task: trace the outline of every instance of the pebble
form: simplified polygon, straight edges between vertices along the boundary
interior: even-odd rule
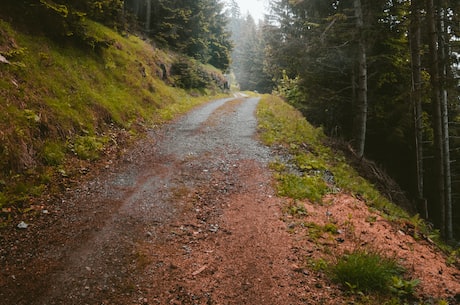
[[[17,228],[22,229],[27,229],[29,225],[23,221],[21,221],[17,226]]]

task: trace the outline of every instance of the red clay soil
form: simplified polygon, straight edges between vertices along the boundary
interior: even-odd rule
[[[225,133],[234,119],[242,129],[247,119],[248,103],[257,103],[253,98],[230,102],[225,101],[209,110],[209,116],[194,125],[180,124],[184,119],[151,134],[124,154],[122,160],[106,160],[100,170],[92,170],[87,179],[57,198],[49,199],[35,205],[37,212],[18,216],[10,226],[0,230],[0,304],[223,304],[352,304],[356,297],[348,296],[343,288],[331,282],[321,270],[314,268],[315,261],[332,261],[344,252],[359,248],[373,249],[391,257],[397,257],[407,270],[410,277],[420,279],[416,294],[424,299],[449,298],[452,305],[460,292],[460,271],[446,263],[446,257],[427,239],[414,239],[408,228],[392,224],[370,211],[362,201],[343,193],[328,196],[322,205],[296,201],[306,209],[305,215],[290,215],[286,207],[293,204],[290,199],[276,197],[274,183],[266,159],[248,156],[244,149],[232,146],[239,141],[230,137],[236,136],[256,142],[249,134]],[[340,234],[327,233],[312,238],[306,223],[326,224],[334,223]],[[215,142],[223,139],[231,140],[205,150],[196,149],[195,140]],[[21,219],[30,226],[26,229],[15,228]]]

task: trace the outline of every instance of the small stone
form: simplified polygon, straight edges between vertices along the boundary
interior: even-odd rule
[[[10,63],[4,56],[0,54],[0,61],[1,63],[10,64]]]
[[[29,225],[23,221],[21,221],[17,226],[17,228],[22,229],[27,229]]]
[[[219,225],[217,224],[212,224],[214,225],[210,225],[210,227],[209,231],[216,233],[219,229]]]

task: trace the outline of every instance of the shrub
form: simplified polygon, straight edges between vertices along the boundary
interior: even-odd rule
[[[184,61],[180,61],[182,62],[177,62],[172,64],[171,70],[171,74],[175,80],[175,84],[179,87],[185,89],[203,89],[206,87],[206,83],[201,75],[202,73],[197,65]]]

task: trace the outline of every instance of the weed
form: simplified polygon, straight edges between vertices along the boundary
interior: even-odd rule
[[[286,212],[290,215],[293,216],[307,216],[308,214],[308,213],[304,205],[302,204],[296,203],[294,202],[285,207]]]
[[[313,241],[317,241],[323,234],[324,232],[321,226],[317,224],[312,222],[307,222],[309,223],[303,223],[303,226],[308,229],[308,234],[309,238]]]
[[[327,166],[323,160],[316,158],[313,154],[309,153],[300,153],[295,156],[295,160],[296,164],[301,171],[305,171],[307,172],[317,170],[326,170]]]
[[[460,247],[459,249],[450,251],[449,255],[446,262],[450,265],[457,266],[455,267],[460,268]]]
[[[366,217],[365,221],[371,224],[375,223],[377,220],[377,216],[373,215],[370,215]]]
[[[389,286],[390,291],[397,295],[397,296],[401,298],[405,298],[413,295],[415,287],[420,283],[420,280],[416,279],[412,280],[405,280],[399,276],[394,276],[393,275],[391,284]]]
[[[338,234],[339,231],[336,225],[332,223],[328,223],[326,224],[325,224],[323,228],[324,228],[324,231],[330,233],[334,235]]]
[[[329,267],[329,265],[327,261],[321,258],[317,259],[309,259],[308,261],[308,265],[315,271],[327,271]]]
[[[286,164],[283,164],[285,163],[278,161],[274,161],[276,162],[271,162],[269,165],[270,169],[274,170],[276,172],[280,173],[285,171],[286,169]]]
[[[353,292],[357,291],[368,292],[376,291],[379,292],[388,292],[393,283],[393,277],[399,276],[403,273],[403,269],[394,259],[386,258],[375,252],[357,250],[352,253],[340,257],[335,265],[331,269],[334,280],[341,284],[349,290]]]
[[[331,223],[328,223],[323,226],[312,222],[307,222],[302,224],[303,226],[304,227],[308,229],[308,235],[311,240],[316,241],[326,233],[328,233],[334,235],[338,234],[338,230],[335,224]]]

